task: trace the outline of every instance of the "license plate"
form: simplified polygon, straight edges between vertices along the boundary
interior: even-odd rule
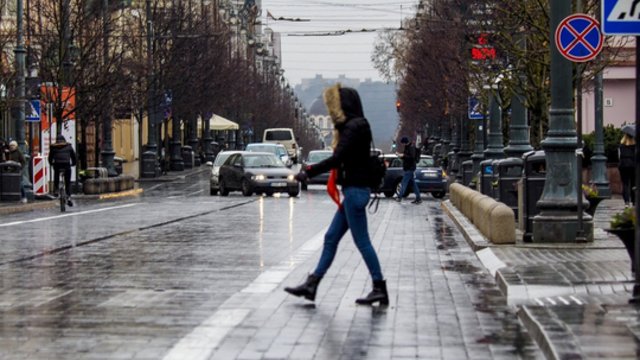
[[[271,183],[271,187],[286,187],[287,185],[287,183],[285,182],[274,182],[276,183]]]
[[[427,178],[436,178],[438,177],[438,173],[432,172],[423,172],[423,176]]]

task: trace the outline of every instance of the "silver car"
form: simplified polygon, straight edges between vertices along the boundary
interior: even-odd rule
[[[213,196],[218,194],[219,190],[219,170],[221,165],[227,160],[229,156],[241,152],[239,151],[223,151],[218,153],[213,163],[210,176],[210,195]]]

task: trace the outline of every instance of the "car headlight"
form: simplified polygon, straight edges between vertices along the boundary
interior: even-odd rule
[[[253,175],[252,178],[252,180],[256,180],[261,181],[266,179],[267,178],[263,175]]]
[[[288,174],[287,180],[290,181],[294,181],[295,179],[295,175],[291,174],[289,176]]]

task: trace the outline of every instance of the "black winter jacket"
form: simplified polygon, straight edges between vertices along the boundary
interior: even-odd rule
[[[415,146],[411,143],[405,145],[403,152],[403,158],[402,156],[403,164],[403,171],[415,171],[416,169],[417,160],[418,152]]]
[[[360,99],[356,90],[349,88],[339,88],[340,105],[346,119],[335,122],[335,128],[340,136],[332,156],[319,163],[309,166],[305,170],[310,177],[326,172],[334,168],[338,169],[338,177],[337,182],[344,187],[352,186],[363,187],[368,187],[370,175],[369,158],[371,153],[372,135],[369,123],[364,116]]]
[[[55,166],[76,166],[76,155],[74,150],[71,144],[65,142],[63,143],[55,143],[51,145],[51,149],[48,157],[49,163]]]

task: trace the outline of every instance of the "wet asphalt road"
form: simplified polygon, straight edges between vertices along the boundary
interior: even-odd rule
[[[120,359],[207,358],[188,355],[173,357],[177,344],[231,299],[238,297],[260,277],[274,268],[300,272],[300,248],[314,239],[320,239],[336,207],[319,187],[294,198],[287,195],[269,197],[246,197],[234,192],[229,197],[209,196],[207,175],[203,174],[182,181],[144,185],[144,195],[138,198],[105,202],[79,202],[63,215],[57,209],[4,216],[0,228],[2,243],[0,250],[0,359]],[[541,356],[489,277],[480,267],[471,250],[458,253],[464,241],[456,235],[434,199],[428,196],[421,210],[428,214],[433,225],[434,249],[426,250],[435,264],[416,263],[412,267],[421,274],[403,271],[412,283],[428,282],[427,296],[448,309],[439,316],[446,321],[445,327],[458,327],[456,332],[439,334],[439,346],[429,345],[431,356],[408,353],[409,358],[537,358]],[[324,352],[307,353],[300,358],[369,358],[361,349],[364,340],[357,332],[328,342],[321,337],[316,341]],[[424,277],[431,267],[439,272],[454,271],[464,278],[438,278],[439,282],[462,281],[460,285],[447,283],[447,288],[465,289],[474,302],[458,300],[451,304],[450,293],[438,294],[440,287]],[[486,333],[472,334],[476,350],[462,342],[463,352],[450,350],[453,334],[465,332],[463,318],[468,316]],[[298,358],[291,355],[237,353],[231,356],[224,352],[228,339],[212,358]],[[415,324],[416,316],[409,319],[398,318],[399,324],[389,324],[394,332],[402,333],[402,322]],[[433,258],[431,252],[453,250],[455,256],[444,259]],[[500,351],[479,351],[490,344],[498,344]],[[403,216],[393,210],[376,216]],[[386,262],[393,260],[390,252],[380,257]],[[414,330],[428,328],[430,324],[423,324]],[[426,299],[413,299],[418,305]],[[333,352],[335,346],[346,351]],[[410,251],[425,252],[421,247]],[[324,299],[329,308],[332,301]]]

